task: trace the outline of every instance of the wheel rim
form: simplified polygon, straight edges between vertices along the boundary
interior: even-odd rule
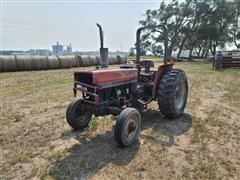
[[[75,113],[76,121],[80,126],[85,125],[87,123],[86,121],[87,117],[88,119],[89,113],[85,112],[81,112],[81,108],[79,107],[78,107]]]
[[[133,140],[136,135],[138,127],[138,118],[135,114],[135,116],[131,116],[127,122],[125,126],[124,133],[124,137],[125,137],[127,141],[129,141]]]
[[[179,83],[178,81],[175,91],[175,104],[177,108],[178,109],[180,110],[183,106],[185,101],[186,89],[185,83],[184,81],[180,81]]]

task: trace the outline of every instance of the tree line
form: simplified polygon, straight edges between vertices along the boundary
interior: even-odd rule
[[[237,49],[240,49],[240,0],[187,0],[183,1],[173,0],[168,3],[162,1],[158,9],[152,10],[147,10],[144,16],[144,19],[139,22],[141,26],[150,26],[163,25],[167,27],[168,31],[169,45],[168,44],[169,56],[171,56],[173,51],[177,51],[177,57],[179,57],[182,50],[186,49],[190,50],[189,59],[192,59],[193,52],[198,58],[205,58],[209,55],[215,55],[217,47],[224,48],[227,43],[233,43]],[[141,45],[142,55],[148,51],[150,51],[156,56],[162,53],[163,49],[160,43],[164,40],[162,29],[156,28],[154,32],[151,36],[146,37],[147,32],[141,36],[143,40]],[[133,54],[133,47],[129,52]]]

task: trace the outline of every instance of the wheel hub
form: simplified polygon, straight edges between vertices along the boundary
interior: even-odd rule
[[[184,98],[186,93],[186,89],[184,81],[182,81],[178,83],[175,90],[175,104],[178,109],[181,109],[183,107],[184,103]]]
[[[132,119],[130,119],[127,123],[125,129],[124,134],[126,138],[130,140],[131,139],[134,137],[137,130],[137,124],[136,120]]]

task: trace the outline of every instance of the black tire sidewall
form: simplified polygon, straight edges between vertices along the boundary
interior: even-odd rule
[[[134,108],[125,108],[120,114],[115,126],[114,133],[115,139],[119,145],[123,146],[124,147],[128,146],[132,144],[137,140],[140,133],[141,125],[141,116],[139,112],[139,111]],[[130,119],[131,115],[132,116],[134,115],[138,116],[137,123],[137,130],[135,135],[130,141],[126,139],[124,133],[124,129],[125,129],[127,124]]]
[[[185,108],[187,100],[188,90],[188,86],[186,77],[185,73],[180,73],[180,74],[177,78],[175,82],[172,96],[174,97],[175,95],[175,90],[178,83],[178,82],[183,81],[184,85],[185,85],[185,89],[186,91],[184,95],[185,97],[184,96],[184,101],[182,106],[181,109],[178,109],[175,104],[175,100],[177,99],[173,98],[172,97],[173,101],[173,102],[176,114],[178,114],[177,116],[181,115],[183,112]]]
[[[79,100],[75,100],[70,103],[66,111],[66,118],[68,123],[72,128],[76,130],[81,130],[79,129],[87,127],[91,119],[91,114],[87,112],[80,112],[82,117],[82,118],[77,117],[76,112],[78,111],[82,111],[80,107],[82,102],[82,99],[77,99]]]
[[[179,69],[172,69],[164,74],[162,79],[161,79],[159,83],[158,94],[159,97],[158,102],[159,107],[160,111],[165,117],[170,118],[175,118],[183,114],[187,102],[188,92],[188,84],[186,75],[184,71]],[[180,81],[184,81],[183,82],[185,86],[185,90],[184,97],[183,101],[184,101],[182,106],[179,110],[177,107],[175,101],[175,91],[177,86]]]

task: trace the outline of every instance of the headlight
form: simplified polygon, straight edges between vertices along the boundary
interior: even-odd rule
[[[78,84],[77,83],[76,88],[82,90],[87,91],[87,88],[82,86],[83,85]]]

